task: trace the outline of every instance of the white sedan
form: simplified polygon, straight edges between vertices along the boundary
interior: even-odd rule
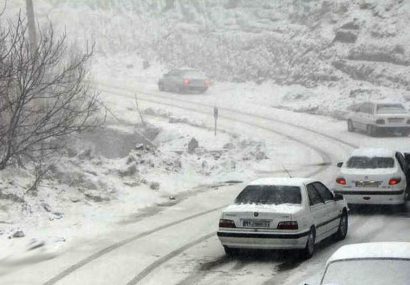
[[[340,248],[331,256],[327,262],[325,271],[321,280],[321,285],[360,285],[364,284],[379,285],[393,284],[396,285],[406,285],[410,284],[410,243],[406,242],[377,242],[373,243],[367,243],[346,245]]]
[[[407,179],[409,169],[406,161],[402,153],[386,149],[378,148],[361,148],[353,151],[346,163],[339,163],[340,171],[335,180],[334,192],[343,195],[349,204],[376,204],[405,205],[407,195],[406,191],[407,187]]]
[[[354,108],[347,121],[348,131],[363,130],[370,136],[374,136],[380,130],[384,130],[397,131],[406,136],[410,134],[410,114],[401,103],[372,102],[364,102]]]
[[[316,243],[332,235],[339,239],[344,239],[348,229],[348,206],[341,195],[335,195],[323,184],[316,180],[301,178],[263,178],[248,184],[237,197],[234,204],[229,206],[223,210],[219,224],[218,236],[224,248],[227,255],[235,254],[239,248],[260,249],[300,249],[304,258],[309,258],[313,255]]]

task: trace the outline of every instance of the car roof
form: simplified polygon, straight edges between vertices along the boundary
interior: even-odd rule
[[[410,259],[410,242],[370,242],[368,243],[360,243],[345,245],[340,248],[328,259],[327,264],[337,261],[352,259],[376,259],[380,258],[403,259]]]
[[[389,149],[381,148],[358,148],[360,149],[355,149],[351,154],[350,156],[358,156],[377,157],[394,157],[395,153],[395,151]]]
[[[410,242],[372,242],[370,243],[362,243],[346,245],[340,248],[328,259],[327,264],[334,262],[343,260],[366,259],[378,259],[382,258],[401,259],[410,259]]]
[[[191,68],[175,68],[177,69],[173,69],[172,71],[185,72],[191,71],[200,72],[199,70]]]
[[[272,185],[293,186],[300,186],[305,185],[308,183],[314,182],[315,180],[308,178],[299,178],[279,177],[269,177],[267,178],[261,178],[253,181],[248,184],[249,185]]]
[[[394,105],[400,105],[404,106],[403,105],[401,102],[395,101],[397,102],[393,101],[386,101],[380,100],[382,101],[377,101],[371,102],[377,105],[383,104]]]

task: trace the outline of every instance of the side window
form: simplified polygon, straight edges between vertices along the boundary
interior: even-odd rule
[[[366,103],[364,103],[360,105],[358,109],[359,112],[363,113],[367,112],[365,111],[366,109]]]
[[[367,114],[372,114],[373,112],[373,105],[370,103],[362,103],[364,104],[360,107],[360,111]]]
[[[406,173],[407,164],[405,159],[401,153],[397,152],[396,151],[396,155],[395,155],[403,172]]]
[[[309,198],[310,204],[312,206],[317,204],[324,203],[324,202],[319,194],[314,187],[313,184],[309,184],[306,186]]]
[[[368,106],[368,113],[370,114],[374,114],[375,104],[369,103]]]
[[[328,201],[333,201],[334,199],[333,195],[330,191],[326,186],[319,182],[318,182],[313,183],[313,184],[315,188],[318,192],[321,197],[325,202]]]

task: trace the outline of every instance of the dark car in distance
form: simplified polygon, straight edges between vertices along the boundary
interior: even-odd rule
[[[160,91],[165,91],[181,93],[204,93],[210,87],[210,82],[208,78],[201,72],[197,70],[193,69],[175,69],[163,75],[164,76],[158,80],[158,86]]]

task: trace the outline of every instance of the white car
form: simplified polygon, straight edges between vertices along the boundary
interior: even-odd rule
[[[402,153],[400,152],[379,148],[363,148],[354,150],[348,159],[345,163],[339,163],[340,171],[335,180],[334,192],[343,195],[348,204],[364,204],[399,205],[405,205],[407,194],[407,180],[409,173],[409,169],[406,161]]]
[[[406,285],[410,284],[410,243],[406,242],[376,242],[372,243],[354,244],[344,246],[340,248],[331,256],[327,262],[325,271],[321,280],[321,285],[361,285],[365,284],[378,285],[394,284],[395,285]]]
[[[352,132],[356,130],[361,130],[366,132],[370,136],[375,136],[379,130],[384,130],[397,131],[406,136],[410,134],[410,114],[401,103],[383,103],[365,102],[353,108],[353,111],[350,115],[347,121],[348,131]]]
[[[338,239],[344,239],[348,229],[348,206],[341,195],[335,195],[323,184],[316,180],[301,178],[263,178],[248,184],[237,197],[234,204],[229,206],[223,210],[219,224],[218,236],[224,248],[227,255],[235,254],[239,248],[260,249],[299,249],[305,258],[310,258],[314,252],[315,244],[324,239],[333,235]]]

